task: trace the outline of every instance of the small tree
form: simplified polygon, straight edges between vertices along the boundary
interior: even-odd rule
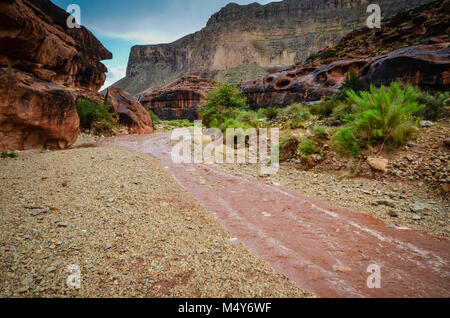
[[[223,123],[230,118],[235,118],[236,114],[239,110],[248,108],[246,104],[247,100],[239,89],[231,84],[225,83],[221,83],[214,91],[207,93],[207,103],[201,108],[201,112],[204,124],[209,127],[211,127],[212,122],[216,128]]]

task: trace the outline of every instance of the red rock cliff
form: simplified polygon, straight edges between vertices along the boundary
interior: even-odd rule
[[[70,29],[66,26],[68,14],[47,0],[2,0],[0,6],[0,149],[25,149],[38,147],[59,148],[67,148],[76,141],[79,122],[75,103],[76,95],[73,91],[80,90],[97,92],[104,82],[107,68],[99,61],[113,57],[85,27]]]

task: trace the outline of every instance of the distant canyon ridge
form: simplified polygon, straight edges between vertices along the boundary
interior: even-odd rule
[[[202,30],[184,37],[170,44],[148,45],[134,46],[131,50],[125,78],[114,84],[134,95],[138,95],[144,92],[163,87],[188,74],[195,74],[205,78],[221,81],[226,80],[235,84],[254,79],[282,69],[306,59],[310,54],[337,43],[348,33],[364,24],[368,17],[367,6],[373,2],[368,0],[286,0],[262,5],[255,3],[248,5],[240,5],[231,3],[212,16]],[[387,17],[404,10],[432,2],[428,0],[377,0],[376,3],[380,5],[383,17]]]

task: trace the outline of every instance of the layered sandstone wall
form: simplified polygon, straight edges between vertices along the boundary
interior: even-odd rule
[[[133,94],[137,94],[149,88],[163,87],[181,76],[190,73],[204,73],[213,78],[222,70],[236,70],[254,63],[263,68],[283,68],[303,60],[310,54],[328,46],[334,45],[346,34],[363,23],[368,17],[366,11],[369,0],[287,0],[263,5],[256,3],[244,6],[231,3],[212,16],[204,29],[170,44],[136,46],[132,48],[129,59],[126,78],[116,84]],[[402,10],[430,2],[430,0],[379,0],[383,15],[389,16]],[[242,81],[251,79],[252,73],[248,77],[242,72],[236,71]]]

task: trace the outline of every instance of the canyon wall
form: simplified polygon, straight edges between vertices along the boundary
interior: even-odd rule
[[[0,5],[0,150],[11,149],[18,150],[34,148],[64,149],[72,145],[78,137],[79,119],[76,107],[77,92],[83,91],[95,94],[104,83],[106,68],[100,61],[112,58],[112,54],[84,27],[71,29],[65,25],[69,14],[48,0],[1,0]]]
[[[243,6],[231,3],[212,16],[202,30],[169,44],[134,46],[131,51],[127,69],[126,77],[115,84],[131,93],[136,95],[150,88],[159,88],[171,83],[182,75],[193,73],[207,78],[239,82],[265,75],[267,70],[282,69],[303,60],[311,54],[323,48],[336,44],[343,36],[364,23],[368,16],[366,12],[370,0],[286,0],[262,5],[255,3]],[[429,0],[378,0],[383,16],[387,17],[404,9],[415,7],[431,1]]]

